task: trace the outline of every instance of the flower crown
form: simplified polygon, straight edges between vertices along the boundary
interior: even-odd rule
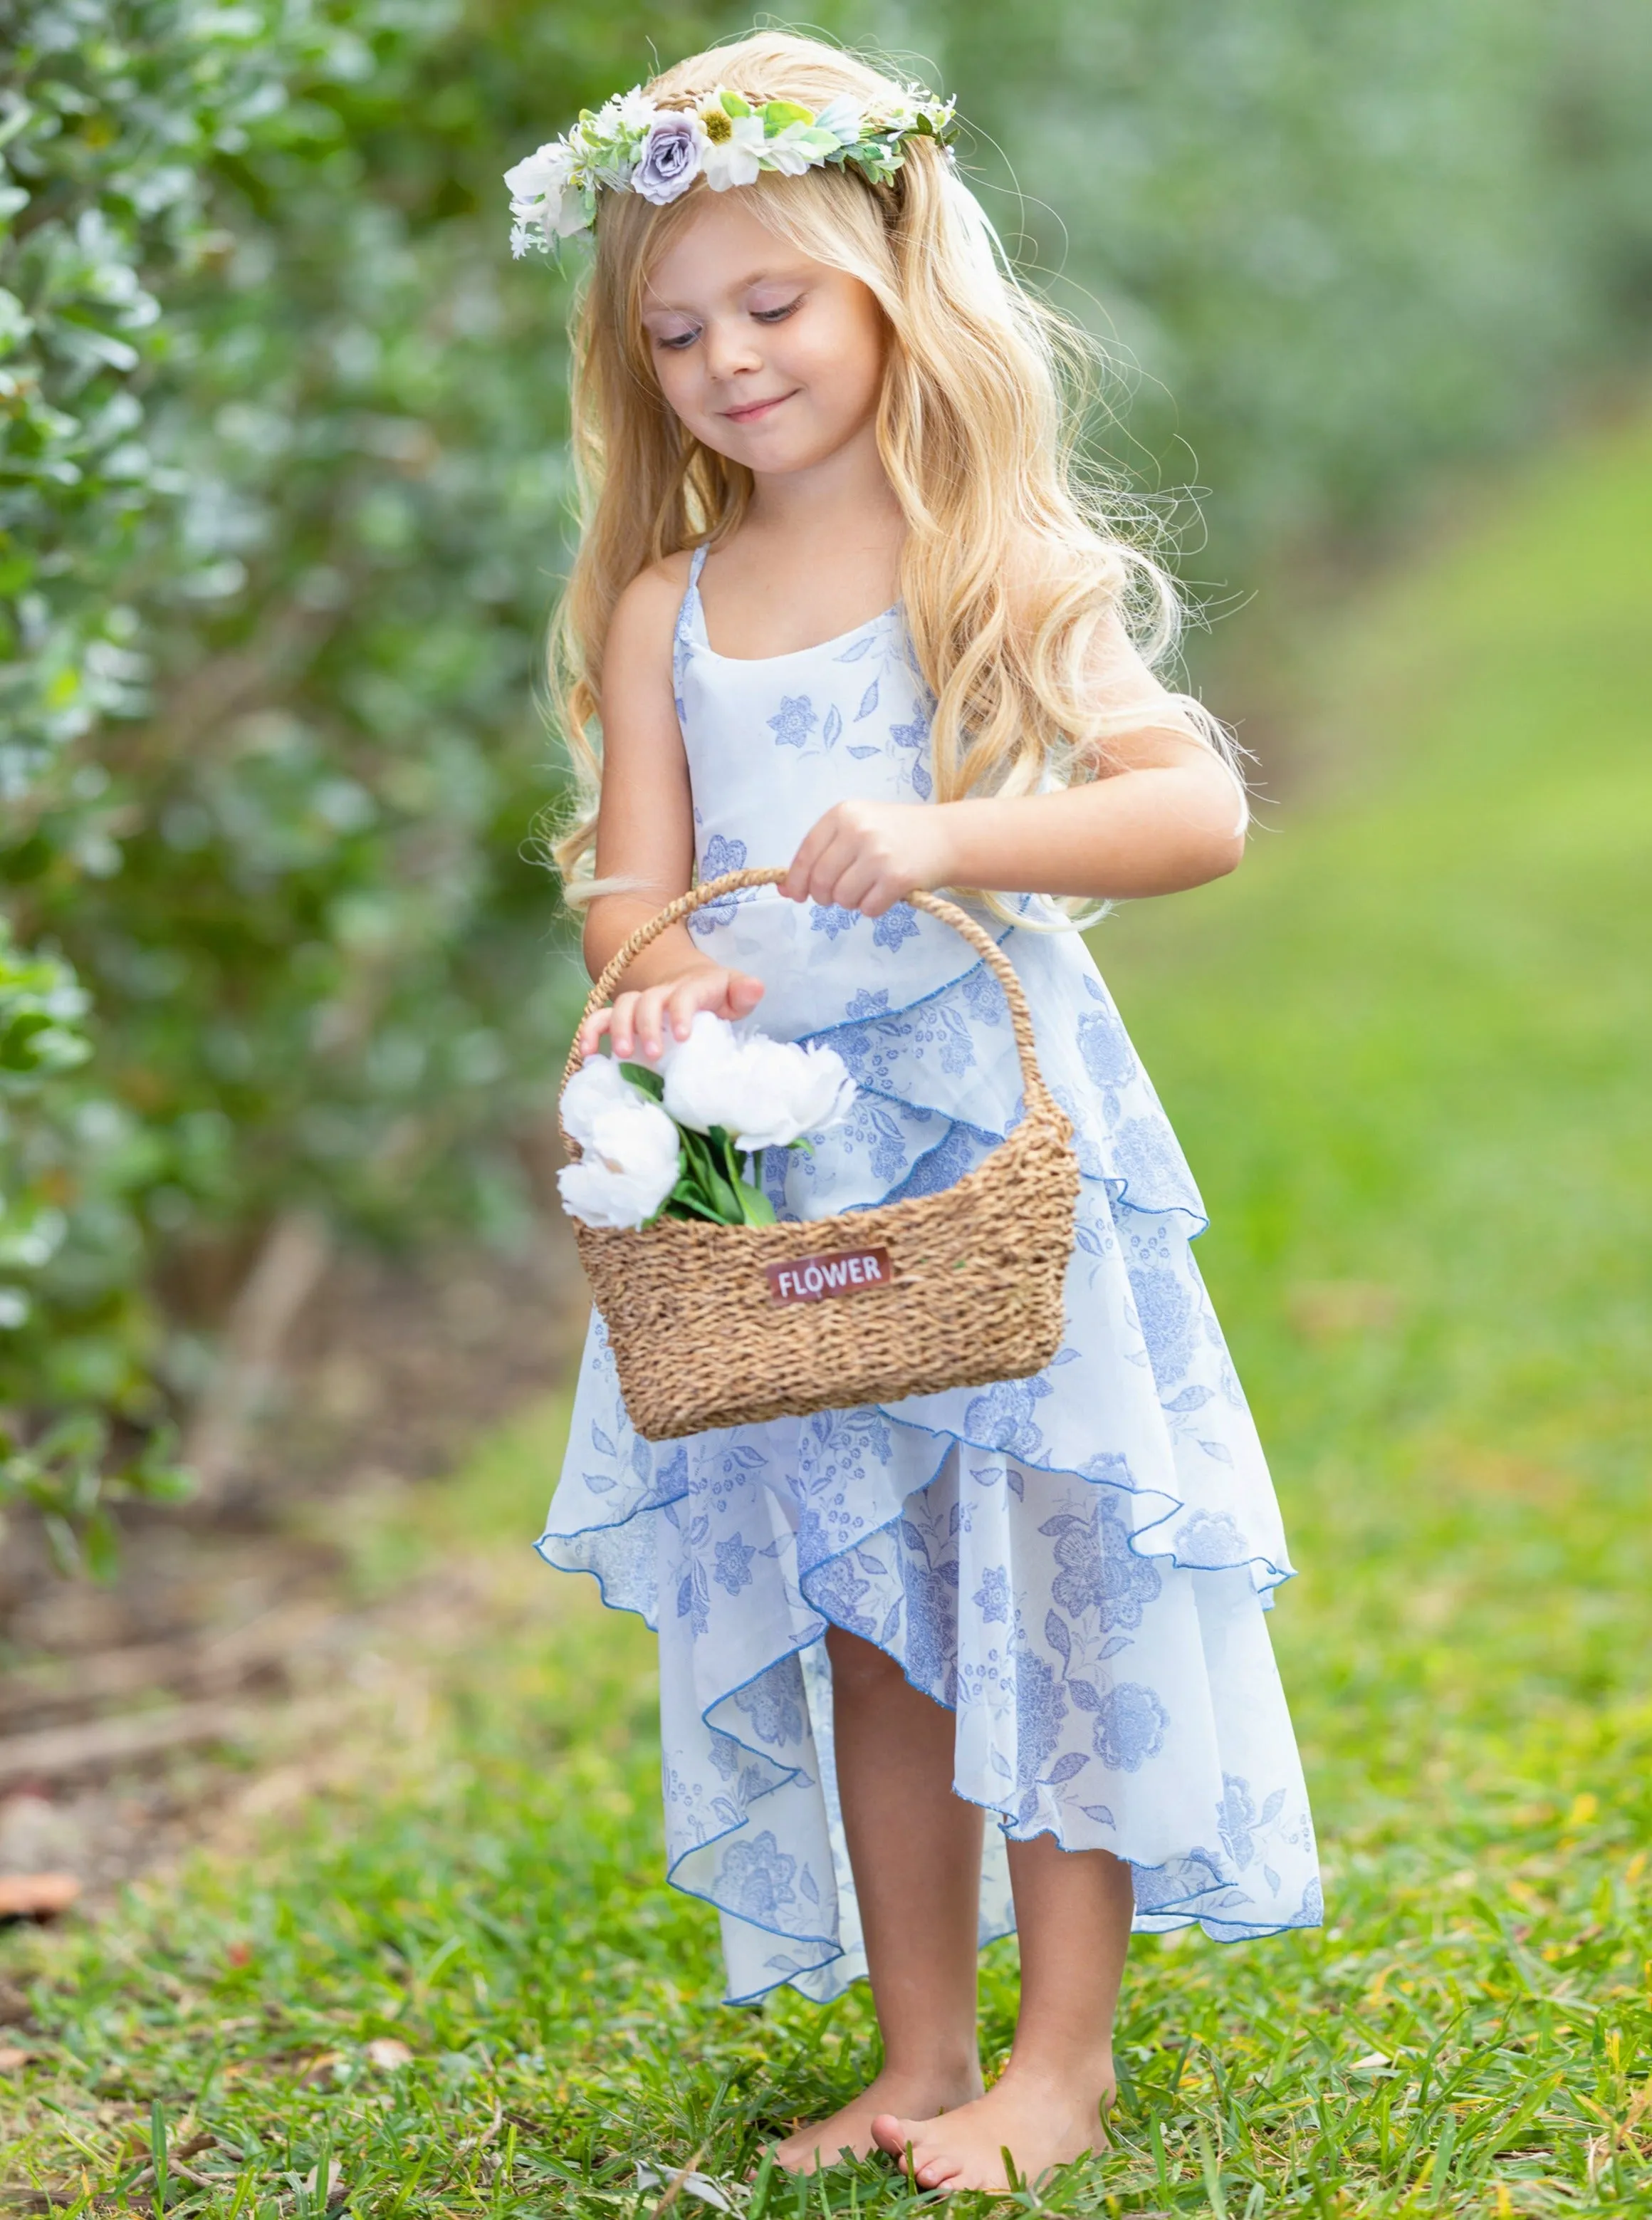
[[[675,201],[701,177],[715,192],[752,183],[764,171],[797,176],[812,168],[853,164],[871,184],[888,183],[904,164],[906,140],[927,135],[945,145],[955,136],[954,101],[932,99],[920,88],[907,85],[861,101],[840,95],[817,114],[793,101],[774,100],[755,106],[735,90],[720,86],[687,108],[658,104],[639,86],[609,99],[598,111],[583,110],[577,124],[504,173],[511,197],[513,254],[552,250],[556,240],[588,228],[595,220],[598,189],[636,191],[658,206]]]

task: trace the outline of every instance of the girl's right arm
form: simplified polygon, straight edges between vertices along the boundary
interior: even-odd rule
[[[583,951],[589,974],[595,979],[630,935],[691,884],[694,862],[692,804],[687,763],[673,697],[672,646],[677,612],[687,582],[687,558],[678,555],[644,572],[623,592],[615,607],[603,655],[601,691],[603,767],[596,839],[595,876],[620,885],[594,898],[586,907]],[[758,980],[714,963],[701,952],[685,926],[672,927],[635,959],[612,1007],[593,1013],[581,1027],[579,1053],[591,1055],[606,1032],[618,1057],[658,1057],[667,1031],[684,1038],[701,1009],[732,1020],[750,1013],[764,991]]]

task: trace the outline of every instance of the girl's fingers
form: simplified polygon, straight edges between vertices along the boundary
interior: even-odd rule
[[[643,991],[638,997],[636,1024],[637,1040],[644,1060],[651,1063],[658,1061],[664,1044],[667,1004],[674,989],[656,988]]]
[[[869,861],[857,859],[840,876],[832,898],[839,906],[870,915],[877,913],[869,907],[879,886],[879,868]]]
[[[733,972],[728,975],[729,982],[726,997],[726,1003],[731,1015],[737,1018],[745,1016],[754,1009],[764,993],[764,982],[749,975]]]
[[[829,820],[823,819],[807,834],[795,853],[780,891],[785,897],[800,901],[808,899],[813,879],[818,868],[818,857],[830,839]]]
[[[847,906],[842,903],[840,889],[856,863],[855,844],[845,839],[837,839],[826,845],[810,868],[804,887],[808,897],[821,904]]]
[[[699,973],[674,985],[627,992],[617,996],[614,1004],[591,1014],[582,1024],[577,1039],[581,1059],[596,1054],[605,1034],[610,1037],[614,1056],[621,1062],[639,1052],[651,1062],[662,1053],[668,1033],[677,1041],[687,1038],[697,1013],[707,1008],[736,1018],[746,1016],[764,995],[764,982],[750,975],[731,970]]]
[[[635,991],[625,993],[617,997],[609,1017],[609,1029],[614,1056],[623,1061],[633,1055],[636,1043],[636,1011],[640,997]]]
[[[714,1005],[722,996],[715,989],[714,974],[713,978],[699,977],[682,982],[670,991],[664,1006],[664,1015],[671,1036],[678,1041],[687,1039],[699,1011]]]
[[[582,1059],[595,1053],[605,1032],[608,1030],[613,1016],[612,1007],[605,1007],[585,1020],[581,1027],[578,1037],[578,1045]]]

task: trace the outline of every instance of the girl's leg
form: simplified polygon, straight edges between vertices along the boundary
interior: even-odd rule
[[[982,2091],[976,2024],[977,1930],[983,1815],[952,1793],[953,1714],[910,1687],[898,1664],[870,1643],[834,1628],[829,1633],[838,1782],[884,2055],[882,2069],[865,2092],[831,2117],[798,2131],[779,2146],[780,2162],[794,2172],[832,2165],[845,2145],[861,2155],[873,2149],[872,2117],[891,2112],[929,2117],[978,2098]]]
[[[1011,2055],[1001,2075],[988,2095],[942,2117],[880,2115],[873,2128],[879,2148],[903,2160],[910,2145],[916,2182],[925,2188],[1001,2189],[1007,2186],[1001,2153],[1007,2148],[1021,2178],[1035,2183],[1048,2168],[1082,2155],[1101,2142],[1100,2111],[1113,2099],[1112,2030],[1133,1911],[1130,1868],[1105,1851],[1065,1852],[1047,1835],[1008,1846],[1022,1962],[1020,2011]]]

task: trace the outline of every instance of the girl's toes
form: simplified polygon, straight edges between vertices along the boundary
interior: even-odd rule
[[[870,2132],[877,2147],[888,2155],[899,2158],[904,2157],[909,2139],[905,2123],[894,2115],[876,2115],[870,2124]]]

